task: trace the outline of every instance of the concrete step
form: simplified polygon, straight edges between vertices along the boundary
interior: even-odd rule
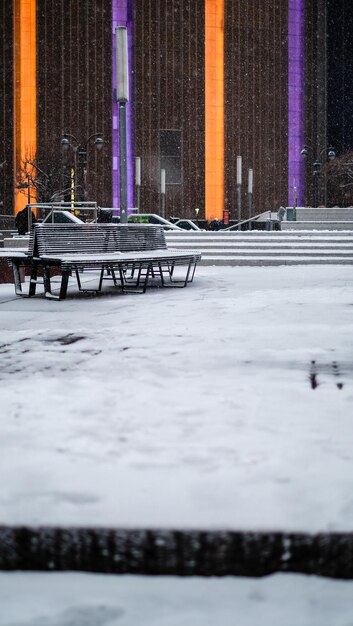
[[[206,249],[223,250],[244,249],[255,250],[260,248],[263,249],[276,249],[280,250],[301,248],[314,249],[335,249],[339,248],[344,249],[353,249],[353,241],[345,241],[347,240],[333,242],[317,241],[294,241],[296,240],[290,241],[285,240],[281,241],[256,242],[252,241],[251,242],[241,241],[231,242],[227,241],[223,242],[218,240],[219,241],[200,241],[196,242],[186,241],[168,241],[169,246],[188,249],[191,246],[201,246]]]
[[[319,207],[297,207],[296,212],[296,221],[324,221],[335,222],[340,221],[349,222],[353,222],[353,207],[345,208],[339,207],[335,208]]]
[[[302,256],[303,258],[308,257],[333,257],[331,256],[340,257],[353,257],[353,248],[345,251],[335,249],[327,250],[304,250],[300,248],[296,250],[261,249],[251,250],[244,249],[236,250],[227,250],[225,251],[212,249],[205,252],[203,256],[207,256],[222,257],[226,256],[230,258],[237,257],[245,257],[249,256],[254,257],[262,256],[281,257],[295,257]]]
[[[231,241],[243,239],[247,241],[251,240],[256,241],[262,240],[266,241],[279,239],[278,240],[302,237],[310,239],[315,239],[319,237],[325,239],[328,237],[333,238],[341,239],[345,237],[350,240],[353,238],[353,234],[351,230],[335,232],[335,231],[320,232],[316,233],[309,229],[296,233],[277,231],[233,231],[221,230],[217,232],[203,231],[198,232],[184,231],[165,231],[166,238],[169,240],[174,239],[176,240],[181,239],[195,240],[196,241],[201,240],[205,241],[210,240],[227,240]]]
[[[1,230],[0,231],[0,246],[3,247],[4,247],[4,239],[12,238],[13,236],[17,234],[17,230],[9,230],[3,229]]]
[[[344,258],[335,256],[327,257],[314,257],[310,258],[298,256],[294,257],[271,257],[267,256],[251,257],[229,257],[225,256],[221,257],[215,257],[211,255],[202,255],[201,266],[272,266],[295,265],[351,265],[353,262],[353,256]]]
[[[3,247],[6,248],[23,248],[28,249],[29,237],[27,236],[22,236],[16,235],[12,237],[5,237],[3,240]]]
[[[344,208],[340,207],[329,208],[325,207],[296,207],[296,221],[291,221],[286,219],[282,221],[281,226],[282,231],[289,230],[340,230],[353,230],[353,207]],[[289,207],[286,214],[288,218],[292,215],[293,210]]]
[[[295,221],[282,221],[281,226],[282,231],[289,230],[326,230],[330,231],[345,230],[353,230],[353,221],[335,221],[329,220],[317,221],[303,220],[299,221],[297,220]]]
[[[166,233],[168,246],[180,249],[196,249],[202,251],[202,265],[251,265],[318,264],[351,264],[353,260],[353,231],[339,232],[330,231],[317,233],[309,231],[289,232],[278,231],[262,232],[238,232],[240,231],[210,233],[206,231],[201,233]]]

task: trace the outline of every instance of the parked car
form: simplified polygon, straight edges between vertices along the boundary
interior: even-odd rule
[[[55,210],[50,211],[43,221],[43,223],[81,223],[82,225],[83,221],[81,219],[69,211],[65,210],[57,210],[53,209]]]
[[[180,231],[183,229],[171,222],[160,216],[156,214],[144,213],[140,213],[138,214],[132,214],[128,216],[128,223],[136,223],[157,224],[162,225],[165,230],[175,230]],[[112,221],[116,223],[116,222],[120,223],[120,217],[113,216]]]
[[[200,228],[198,224],[192,220],[190,219],[180,219],[173,223],[175,225],[185,230],[201,231],[205,229]]]

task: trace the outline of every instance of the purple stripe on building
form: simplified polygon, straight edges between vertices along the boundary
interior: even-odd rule
[[[119,164],[119,115],[118,104],[115,97],[116,89],[116,50],[115,31],[117,26],[126,26],[128,33],[129,76],[129,101],[126,106],[127,122],[127,169],[128,191],[127,195],[128,207],[133,207],[134,174],[133,133],[133,33],[132,6],[133,0],[112,0],[112,35],[113,75],[112,79],[113,89],[113,105],[112,109],[113,113],[112,126],[112,157],[113,169],[112,173],[113,207],[115,208],[120,207],[120,187]]]
[[[300,153],[305,142],[304,131],[304,17],[305,9],[304,4],[305,0],[288,0],[288,205],[293,206],[293,187],[295,183],[297,191],[297,206],[303,206],[304,202],[304,165]]]

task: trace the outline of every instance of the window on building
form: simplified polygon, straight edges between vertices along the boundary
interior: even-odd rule
[[[181,130],[160,130],[160,168],[166,170],[166,184],[181,184],[182,180],[181,171]]]

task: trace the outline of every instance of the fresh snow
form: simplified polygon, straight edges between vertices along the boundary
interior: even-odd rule
[[[353,605],[353,581],[340,581],[299,575],[279,574],[259,579],[247,578],[188,578],[125,576],[61,573],[0,573],[0,626],[216,626],[324,626],[348,626],[352,625]]]
[[[15,297],[13,285],[0,285],[1,449],[0,524],[50,525],[304,531],[352,531],[353,525],[353,360],[353,266],[281,267],[200,267],[188,289],[151,289],[144,295],[123,295],[111,292],[94,298],[71,290],[67,301],[48,301],[40,297],[25,299]],[[86,280],[93,285],[89,272]]]

